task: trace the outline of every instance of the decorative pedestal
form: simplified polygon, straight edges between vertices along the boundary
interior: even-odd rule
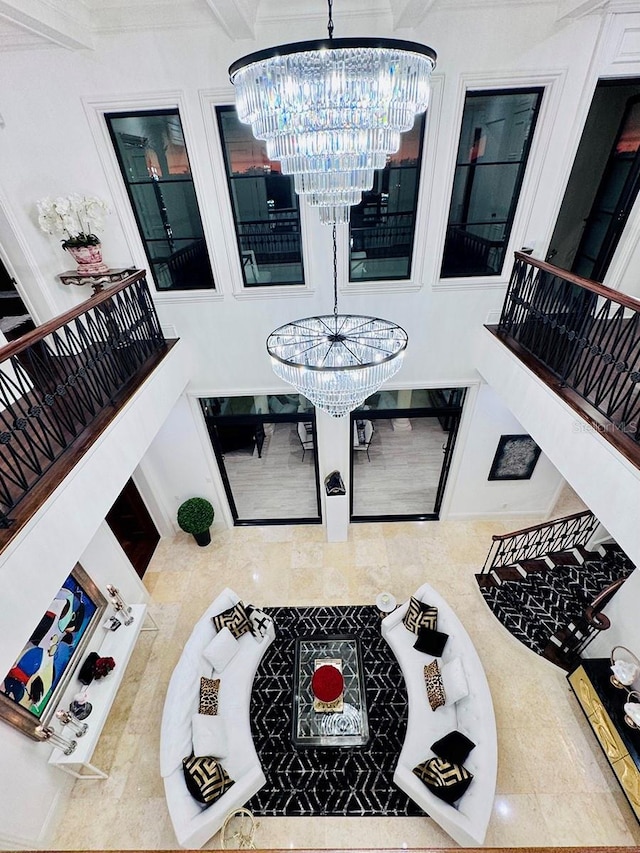
[[[103,273],[92,275],[81,275],[75,270],[67,271],[57,276],[64,285],[82,285],[89,284],[92,286],[94,295],[102,291],[104,286],[116,283],[138,271],[133,267],[127,268],[110,269]]]

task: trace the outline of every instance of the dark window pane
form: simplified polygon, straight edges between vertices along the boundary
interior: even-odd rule
[[[392,155],[385,168],[376,172],[373,189],[363,195],[362,202],[351,209],[350,226],[350,281],[403,279],[410,278],[420,171],[421,154],[425,119],[424,114],[418,116],[412,129],[401,135],[401,143],[399,151]]]
[[[267,156],[265,143],[254,138],[249,126],[238,121],[234,107],[216,107],[217,113],[244,281],[248,287],[304,283],[299,208],[292,177],[281,174],[279,163],[270,161]]]
[[[205,241],[201,219],[178,110],[163,110],[154,112],[114,113],[105,116],[154,279],[159,290],[208,289],[215,287]]]
[[[441,278],[485,275],[499,275],[503,265],[542,94],[542,89],[512,91],[467,93],[463,116],[441,273]]]

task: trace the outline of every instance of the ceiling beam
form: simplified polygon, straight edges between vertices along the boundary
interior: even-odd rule
[[[206,0],[207,5],[226,34],[233,40],[251,39],[255,38],[254,30],[259,0]]]
[[[585,16],[599,9],[608,5],[608,0],[559,0],[558,5],[557,20],[560,21],[574,20]]]
[[[425,19],[435,0],[390,0],[394,29],[409,27],[413,27],[420,24]]]
[[[15,25],[48,41],[69,49],[93,48],[93,38],[89,23],[89,13],[84,5],[70,0],[66,0],[63,11],[47,0],[0,0],[0,16]]]

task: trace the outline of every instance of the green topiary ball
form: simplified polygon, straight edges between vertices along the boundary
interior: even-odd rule
[[[177,514],[177,522],[181,529],[188,533],[193,534],[203,533],[209,529],[214,519],[214,509],[210,502],[205,499],[196,497],[186,500],[179,508]]]

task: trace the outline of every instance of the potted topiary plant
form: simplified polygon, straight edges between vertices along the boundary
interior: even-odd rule
[[[214,518],[214,509],[210,502],[203,498],[196,497],[188,499],[182,503],[177,512],[177,520],[178,524],[182,530],[193,535],[196,541],[199,546],[205,546],[211,542],[210,527]]]

